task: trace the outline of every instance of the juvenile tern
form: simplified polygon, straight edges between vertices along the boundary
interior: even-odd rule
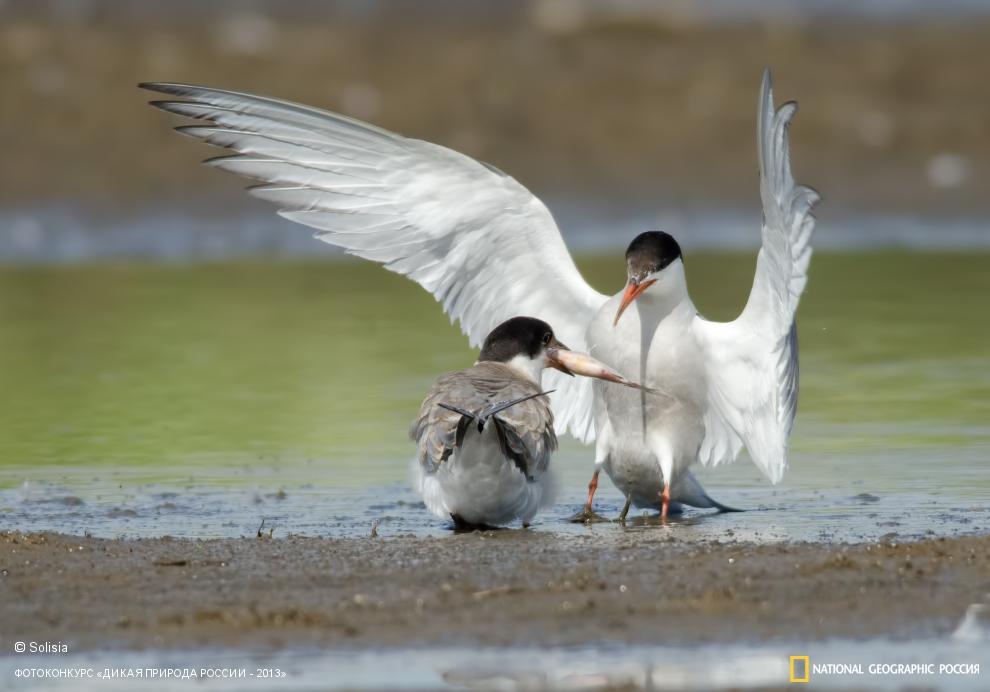
[[[549,399],[539,387],[543,369],[550,367],[568,374],[583,374],[630,386],[636,386],[585,354],[572,353],[556,339],[549,324],[531,317],[515,317],[496,327],[485,340],[476,364],[467,369],[442,375],[430,389],[410,430],[410,436],[417,444],[416,485],[428,509],[438,516],[451,518],[457,528],[502,526],[518,519],[528,526],[539,509],[552,503],[555,487],[549,460],[557,445]]]
[[[553,324],[562,339],[660,392],[616,393],[555,371],[542,375],[556,415],[556,428],[588,444],[597,437],[595,467],[586,507],[589,515],[600,469],[607,471],[630,503],[659,507],[665,515],[673,502],[718,508],[687,469],[695,461],[712,466],[733,460],[743,447],[770,482],[779,481],[787,464],[787,442],[797,408],[798,360],[795,315],[807,278],[817,193],[794,182],[790,172],[788,126],[797,106],[791,102],[774,111],[769,72],[765,72],[759,98],[757,135],[763,227],[753,286],[742,314],[730,323],[703,320],[689,299],[679,245],[667,234],[640,235],[628,250],[626,290],[610,298],[591,288],[581,277],[547,208],[522,185],[497,169],[433,143],[407,138],[338,114],[280,100],[219,89],[179,84],[147,83],[142,87],[174,97],[152,105],[206,123],[177,128],[180,132],[236,152],[207,161],[209,165],[261,181],[250,192],[277,205],[281,216],[317,229],[316,237],[413,279],[431,293],[477,347],[494,326],[516,314],[528,314]]]

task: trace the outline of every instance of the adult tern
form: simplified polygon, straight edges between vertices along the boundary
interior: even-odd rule
[[[543,376],[543,388],[550,390],[557,429],[587,443],[597,438],[595,467],[586,509],[589,513],[600,469],[614,475],[628,502],[659,506],[665,515],[672,501],[717,508],[686,468],[697,460],[710,466],[733,460],[743,447],[770,482],[778,482],[787,464],[787,441],[796,411],[799,366],[794,315],[807,278],[817,193],[793,182],[789,161],[788,125],[797,107],[791,102],[774,111],[769,72],[765,72],[759,98],[757,135],[763,216],[762,239],[753,286],[742,314],[730,323],[709,322],[698,315],[688,296],[681,252],[669,236],[657,236],[658,252],[651,252],[648,239],[634,241],[627,259],[627,287],[611,299],[590,287],[581,277],[546,206],[523,186],[500,170],[438,145],[404,137],[338,114],[272,98],[185,84],[147,83],[142,87],[174,97],[152,105],[205,123],[179,127],[179,132],[236,152],[207,161],[208,165],[261,181],[249,192],[277,204],[281,216],[317,229],[315,237],[413,279],[431,293],[477,347],[493,327],[512,316],[526,313],[554,325],[558,335],[581,351],[591,350],[608,365],[633,364],[640,381],[667,394],[607,397],[588,380],[547,371]],[[622,303],[636,306],[617,321]]]
[[[584,354],[571,352],[557,340],[550,325],[533,317],[515,317],[497,326],[485,340],[477,361],[472,367],[440,376],[425,398],[409,435],[417,444],[416,485],[428,509],[438,516],[451,518],[457,528],[500,526],[519,519],[526,527],[540,509],[553,501],[555,485],[549,462],[557,443],[549,399],[540,388],[542,371],[549,366],[565,373],[590,376],[632,387],[636,386]]]

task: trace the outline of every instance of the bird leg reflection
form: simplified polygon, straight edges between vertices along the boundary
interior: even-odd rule
[[[624,524],[629,510],[631,506],[631,497],[627,497],[623,508],[618,518],[618,522]]]

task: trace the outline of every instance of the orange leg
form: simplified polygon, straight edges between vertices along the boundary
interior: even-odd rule
[[[599,470],[596,469],[593,474],[588,486],[588,495],[585,508],[585,512],[590,515],[592,512],[592,507],[594,495],[597,489],[598,485]]]
[[[665,481],[663,489],[661,493],[662,504],[661,515],[660,515],[662,519],[666,519],[669,513],[670,497],[670,483]]]

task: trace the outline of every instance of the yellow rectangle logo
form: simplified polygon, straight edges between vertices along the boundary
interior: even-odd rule
[[[806,655],[802,656],[789,656],[790,683],[805,683],[809,682],[810,676],[810,665],[809,656]]]

